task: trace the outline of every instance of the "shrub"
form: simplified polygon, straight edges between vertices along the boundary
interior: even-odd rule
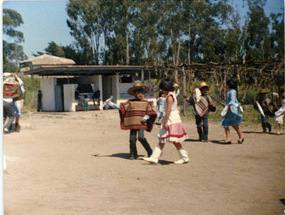
[[[253,104],[256,98],[256,91],[253,89],[249,89],[247,92],[245,99],[243,103],[244,104]]]
[[[33,112],[35,112],[37,109],[37,94],[39,89],[40,91],[40,82],[39,78],[36,78],[32,79],[28,77],[21,77],[22,81],[23,79],[25,89],[26,89],[25,97],[25,101],[22,113]]]

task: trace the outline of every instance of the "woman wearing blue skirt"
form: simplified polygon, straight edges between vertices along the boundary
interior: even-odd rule
[[[238,108],[240,104],[237,100],[236,95],[236,91],[234,90],[238,87],[237,86],[236,82],[232,80],[228,80],[226,83],[226,89],[228,90],[225,109],[222,111],[223,118],[220,123],[224,128],[226,136],[225,144],[231,144],[231,142],[229,126],[233,127],[237,133],[239,138],[237,142],[237,144],[242,144],[244,141],[241,130],[240,130],[239,126],[242,121],[242,115],[238,112]]]

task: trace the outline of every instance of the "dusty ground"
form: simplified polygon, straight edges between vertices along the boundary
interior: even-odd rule
[[[119,126],[119,116],[117,110],[68,113],[36,113],[23,116],[21,120],[22,129],[20,133],[4,134],[4,151],[9,172],[4,174],[4,205],[5,215],[53,215],[136,214],[152,214],[229,215],[281,215],[285,208],[284,204],[285,192],[285,171],[284,154],[285,146],[284,135],[264,134],[260,133],[261,128],[241,125],[245,140],[244,144],[223,145],[218,143],[225,138],[223,128],[215,123],[210,123],[209,143],[198,142],[196,130],[194,121],[183,122],[190,138],[183,144],[188,153],[191,161],[187,164],[177,165],[172,163],[179,158],[177,152],[172,144],[167,144],[160,162],[156,165],[147,163],[141,158],[147,154],[138,142],[139,160],[128,160],[128,144],[129,132],[121,130]],[[156,125],[152,132],[144,134],[153,148],[157,145],[156,136],[159,129]],[[232,128],[232,141],[238,140]]]

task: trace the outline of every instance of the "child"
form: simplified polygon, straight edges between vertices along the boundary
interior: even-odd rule
[[[238,112],[238,106],[241,104],[237,101],[236,97],[236,93],[235,89],[237,88],[237,85],[235,81],[229,80],[226,83],[226,88],[229,92],[227,94],[225,110],[227,110],[222,112],[226,112],[222,119],[220,123],[224,128],[226,136],[226,140],[224,144],[231,144],[231,142],[229,126],[233,127],[237,133],[239,138],[237,142],[237,144],[242,144],[244,141],[241,130],[240,130],[239,126],[242,120],[243,119],[241,114],[239,113]]]
[[[153,109],[152,105],[147,101],[143,99],[143,95],[149,91],[149,87],[145,86],[140,82],[136,82],[133,87],[129,88],[127,92],[131,95],[135,96],[135,99],[131,99],[119,106],[111,101],[106,101],[106,103],[112,107],[120,110],[121,129],[126,130],[130,130],[130,159],[132,160],[138,157],[136,145],[136,138],[138,132],[138,139],[141,143],[147,152],[150,157],[152,153],[152,149],[147,141],[144,136],[144,130],[149,132],[152,130],[153,124],[156,118],[156,113]]]
[[[190,105],[192,105],[195,111],[195,116],[197,128],[197,131],[199,135],[199,141],[202,141],[207,142],[208,140],[208,112],[209,110],[213,112],[217,109],[216,108],[211,98],[207,94],[208,89],[209,91],[210,86],[209,86],[204,82],[202,82],[197,90],[200,90],[201,94],[202,95],[198,97],[194,91],[190,97],[188,101]],[[203,125],[203,130],[202,127],[202,123]]]
[[[157,114],[157,119],[156,124],[159,125],[160,125],[159,121],[163,118],[164,114],[164,103],[165,101],[164,94],[161,90],[159,93],[159,98],[157,100],[158,107]]]
[[[165,96],[163,92],[161,90],[159,93],[159,98],[157,100],[158,107],[157,114],[157,118],[158,116],[156,124],[159,125],[160,125],[159,121],[163,118],[165,114],[164,109],[165,98],[163,97]],[[180,92],[179,88],[180,88],[178,84],[174,84],[174,87],[177,87],[176,95],[176,99],[177,98]]]
[[[276,119],[275,117],[275,122],[278,123],[279,128],[279,132],[277,132],[278,135],[282,134],[282,124],[285,124],[285,89],[282,89],[281,91],[282,101],[280,101],[279,96],[277,93],[278,105],[281,106],[279,110],[276,113],[275,111]]]
[[[268,117],[270,113],[269,109],[269,105],[271,101],[270,99],[266,97],[267,92],[263,89],[262,90],[261,89],[257,95],[259,96],[259,97],[258,101],[257,101],[263,110],[264,114],[263,116],[261,113],[261,119],[263,131],[263,133],[267,133],[267,128],[270,134],[272,128],[271,124],[266,121],[268,121]],[[254,104],[255,109],[256,109],[256,105]]]
[[[152,163],[157,163],[166,142],[172,142],[175,146],[181,158],[177,161],[173,163],[180,164],[187,163],[189,160],[187,152],[183,147],[180,142],[183,142],[187,137],[187,135],[180,118],[179,112],[177,108],[177,99],[175,93],[173,92],[175,88],[170,80],[166,78],[167,79],[162,79],[161,83],[160,83],[159,87],[166,96],[164,107],[165,107],[165,115],[162,121],[161,128],[158,137],[159,144],[154,150],[152,154],[149,158],[142,158],[145,160]]]

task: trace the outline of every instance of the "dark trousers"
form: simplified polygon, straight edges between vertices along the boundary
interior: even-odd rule
[[[144,129],[131,129],[130,132],[130,153],[131,157],[137,158],[137,149],[136,145],[137,135],[138,133],[138,139],[141,143],[147,152],[150,157],[152,153],[152,150],[149,144],[145,138],[144,137]]]
[[[3,100],[3,124],[4,124],[7,117],[8,117],[8,120],[5,126],[5,128],[7,128],[10,132],[10,128],[15,117],[15,115],[13,109],[13,103],[10,103]]]
[[[195,115],[196,120],[197,130],[199,135],[199,139],[200,141],[202,140],[206,140],[207,142],[208,138],[208,112],[202,117],[198,116],[200,115]]]
[[[267,127],[270,133],[271,132],[271,128],[272,128],[271,124],[267,122],[268,118],[268,115],[265,115],[264,118],[261,114],[261,120],[262,124],[263,132],[267,132]]]
[[[38,112],[41,111],[42,107],[42,101],[40,100],[38,100],[37,109]]]

